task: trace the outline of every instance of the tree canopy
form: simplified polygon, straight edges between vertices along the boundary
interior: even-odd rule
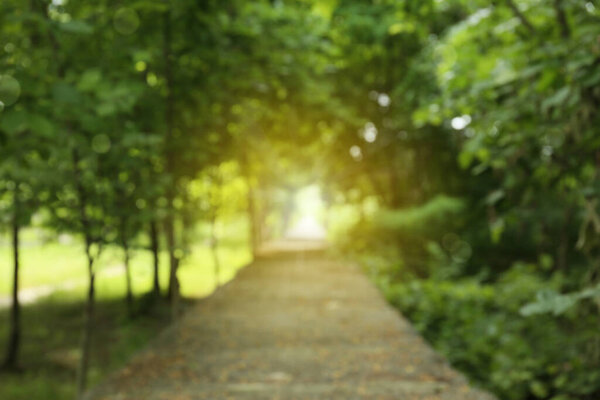
[[[388,254],[393,259],[375,273],[390,285],[405,280],[472,279],[483,285],[504,285],[516,271],[540,282],[519,305],[510,304],[519,318],[565,318],[582,333],[568,354],[558,355],[541,368],[533,367],[518,377],[510,375],[498,359],[486,366],[489,375],[499,374],[505,381],[479,378],[506,398],[575,399],[600,394],[600,388],[591,371],[600,360],[584,351],[599,341],[595,329],[600,268],[600,174],[599,108],[600,98],[600,12],[596,1],[366,0],[158,0],[77,2],[72,0],[2,0],[0,12],[0,223],[12,232],[15,280],[7,367],[17,366],[20,335],[18,294],[19,232],[37,218],[53,231],[73,233],[84,242],[89,282],[78,391],[86,389],[88,354],[94,323],[96,261],[107,246],[121,247],[126,266],[132,246],[149,246],[155,257],[155,291],[158,295],[158,248],[164,237],[170,271],[169,296],[176,317],[179,293],[178,266],[189,252],[191,227],[199,221],[215,221],[221,213],[247,212],[253,249],[282,231],[272,218],[286,219],[289,197],[307,185],[318,183],[327,206],[354,205],[361,216],[346,238],[353,248]],[[477,370],[477,363],[464,359],[463,368]],[[215,232],[210,243],[219,243]]]

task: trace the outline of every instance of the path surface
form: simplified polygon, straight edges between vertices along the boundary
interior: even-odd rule
[[[388,305],[366,277],[356,267],[329,260],[315,252],[303,253],[298,251],[303,247],[296,244],[295,252],[286,252],[280,247],[273,247],[268,255],[243,270],[236,279],[196,306],[174,327],[162,334],[152,347],[139,355],[124,369],[89,394],[88,399],[125,400],[133,399],[166,400],[225,399],[306,399],[349,400],[353,399],[460,400],[493,400],[491,396],[469,388],[464,378],[454,371],[415,334],[407,321]]]

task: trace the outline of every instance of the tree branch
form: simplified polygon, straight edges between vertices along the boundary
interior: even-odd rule
[[[561,35],[564,39],[568,39],[570,37],[571,33],[570,27],[568,22],[566,13],[563,7],[562,0],[554,0],[554,8],[556,13],[556,17],[561,31]]]
[[[527,29],[531,33],[535,33],[536,29],[533,25],[528,19],[519,9],[513,0],[506,0],[507,5],[511,9],[513,13]]]

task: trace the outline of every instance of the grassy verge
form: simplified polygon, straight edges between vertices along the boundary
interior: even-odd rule
[[[21,361],[25,371],[19,375],[0,375],[0,398],[14,400],[61,399],[73,399],[75,394],[74,382],[79,351],[79,342],[82,323],[82,302],[70,300],[71,294],[57,293],[41,302],[24,307],[23,316],[24,334]],[[93,385],[115,368],[123,364],[134,352],[142,347],[162,329],[166,326],[169,320],[168,306],[162,305],[152,309],[151,313],[143,314],[132,320],[127,317],[125,309],[120,299],[101,298],[98,303],[96,319],[98,328],[94,332],[94,339],[90,380]],[[6,338],[6,331],[2,328],[0,338]],[[6,316],[4,310],[0,315],[3,320]]]
[[[67,289],[58,290],[34,303],[23,307],[23,328],[24,332],[21,360],[24,371],[21,375],[0,375],[0,399],[21,400],[73,399],[75,393],[74,384],[83,316],[83,301],[86,288],[85,275],[85,263],[77,244],[54,243],[33,245],[23,250],[23,287],[34,287],[42,285],[58,285],[66,281],[78,283]],[[152,304],[145,294],[150,291],[152,283],[151,255],[145,251],[138,251],[132,263],[133,286],[138,311],[133,319],[128,317],[124,299],[125,293],[125,277],[118,265],[120,260],[118,249],[108,249],[100,262],[97,284],[97,296],[98,300],[90,380],[93,385],[112,371],[121,366],[137,351],[142,348],[163,329],[169,324],[170,319],[168,306],[160,303]],[[200,234],[179,272],[183,295],[188,298],[199,298],[209,294],[215,289],[215,278],[211,255]],[[250,252],[242,232],[248,231],[236,225],[231,227],[231,235],[228,240],[223,240],[219,252],[221,263],[220,283],[224,283],[233,278],[238,270],[250,261]],[[0,252],[2,262],[0,269],[0,295],[7,294],[10,272],[10,257],[5,246]],[[8,313],[6,309],[0,309],[0,356],[2,358],[6,341]],[[162,288],[166,288],[168,273],[166,255],[163,253],[160,273]]]

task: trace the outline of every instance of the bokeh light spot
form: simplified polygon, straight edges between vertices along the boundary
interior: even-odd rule
[[[389,107],[389,106],[391,102],[390,96],[384,93],[382,93],[378,95],[377,100],[378,104],[382,107]]]
[[[362,158],[362,151],[360,147],[356,145],[355,145],[350,148],[349,152],[352,158],[356,161],[360,161]]]
[[[119,33],[123,35],[131,35],[138,29],[140,24],[140,20],[137,14],[133,9],[124,7],[116,11],[113,22],[115,30]]]
[[[137,63],[136,61],[135,67],[136,71],[141,72],[145,71],[147,67],[147,64],[143,61],[138,61]]]
[[[101,154],[107,153],[110,150],[111,146],[111,142],[109,137],[105,134],[97,134],[92,140],[92,148],[94,152]]]
[[[467,127],[471,122],[471,117],[468,115],[464,115],[453,118],[451,121],[451,125],[453,129],[457,130],[461,130]]]
[[[368,122],[365,126],[363,130],[363,137],[365,141],[369,143],[373,143],[377,139],[378,131],[374,124],[370,122]]]
[[[12,105],[16,103],[21,93],[21,88],[19,83],[16,79],[11,76],[7,75],[0,75],[0,100],[4,106],[8,106]]]

